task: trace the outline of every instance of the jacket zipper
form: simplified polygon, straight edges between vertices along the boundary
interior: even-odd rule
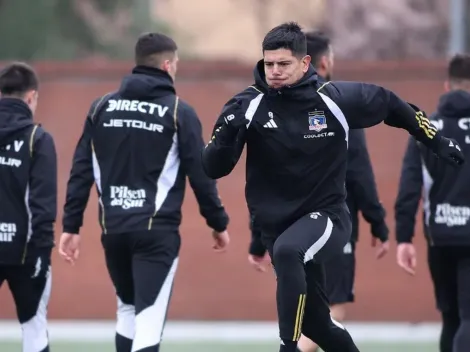
[[[34,138],[37,130],[39,126],[38,124],[34,125],[34,126],[29,139],[29,146],[30,158],[32,161],[34,149]],[[27,254],[28,240],[28,234],[26,237],[23,254],[21,262],[22,265],[23,263],[24,265]],[[27,201],[29,204],[29,199]],[[31,235],[32,237],[32,232]]]
[[[23,254],[21,262],[22,265],[23,263],[24,265],[25,261],[27,254],[27,247],[28,241],[26,240],[25,242]]]
[[[430,229],[428,229],[428,239],[430,243],[431,246],[434,246],[434,244]]]

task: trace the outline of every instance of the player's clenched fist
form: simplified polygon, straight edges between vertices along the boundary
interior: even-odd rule
[[[242,105],[241,101],[237,100],[227,108],[225,112],[224,120],[227,127],[235,129],[239,129],[248,124],[249,122],[242,110]]]

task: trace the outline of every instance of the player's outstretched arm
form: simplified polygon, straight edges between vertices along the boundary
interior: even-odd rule
[[[251,87],[229,100],[225,105],[213,129],[213,133],[211,139],[202,152],[202,162],[205,173],[211,178],[216,179],[229,175],[237,163],[243,151],[247,129],[263,95]]]
[[[437,155],[449,163],[460,166],[464,161],[464,157],[458,144],[455,140],[443,137],[430,122],[425,113],[415,106],[408,103],[400,98],[393,92],[383,87],[377,85],[357,82],[340,82],[329,83],[318,93],[327,95],[338,105],[351,129],[371,127],[383,121],[387,125],[406,130],[419,141]]]

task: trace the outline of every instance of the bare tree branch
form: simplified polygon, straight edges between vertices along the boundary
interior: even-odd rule
[[[438,58],[444,56],[448,22],[448,17],[443,5],[444,1],[434,0],[357,0],[353,2],[341,0],[328,0],[327,5],[327,11],[329,16],[334,19],[329,26],[335,44],[338,57],[360,59],[399,59],[407,57],[426,58]]]

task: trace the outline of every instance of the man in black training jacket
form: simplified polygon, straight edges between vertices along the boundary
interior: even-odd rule
[[[130,74],[124,78],[119,89],[100,98],[92,105],[75,152],[64,211],[63,230],[60,246],[62,256],[69,261],[75,260],[78,253],[79,230],[91,187],[94,181],[98,191],[100,208],[99,219],[103,234],[102,239],[108,271],[117,293],[118,305],[116,336],[116,348],[118,352],[157,352],[159,348],[179,257],[181,210],[187,176],[195,194],[202,214],[213,231],[216,251],[224,250],[230,240],[226,230],[229,219],[219,199],[215,182],[206,176],[202,168],[200,151],[204,146],[201,124],[194,109],[177,96],[173,84],[177,68],[177,46],[172,39],[164,35],[151,33],[140,36],[135,48],[136,65]]]
[[[17,315],[22,328],[23,352],[49,352],[49,344],[47,321],[47,310],[51,289],[51,254],[54,243],[54,226],[57,208],[57,159],[54,139],[43,127],[34,123],[33,118],[38,100],[38,78],[33,68],[24,63],[15,62],[0,70],[0,250],[0,287],[6,280],[15,302]]]
[[[420,200],[423,196],[423,214],[424,230],[428,244],[428,263],[433,284],[437,307],[441,313],[442,325],[440,340],[440,352],[467,352],[470,348],[470,166],[468,162],[458,171],[448,166],[414,140],[410,138],[403,162],[399,191],[395,206],[397,249],[397,258],[399,266],[412,275],[415,273],[416,253],[412,240],[414,234],[415,220]],[[462,147],[467,158],[470,154],[470,55],[458,54],[451,59],[448,66],[448,78],[445,84],[447,92],[441,96],[436,113],[431,116],[430,120],[441,132],[454,138]]]
[[[342,254],[330,260],[324,264],[326,281],[326,293],[329,301],[332,318],[341,323],[344,319],[346,314],[346,304],[354,302],[354,288],[356,259],[355,252],[359,231],[359,210],[371,226],[372,242],[373,246],[378,246],[376,254],[378,259],[384,256],[389,250],[388,235],[389,231],[385,221],[386,212],[379,199],[376,187],[374,175],[367,148],[364,130],[360,129],[349,130],[348,163],[346,177],[346,191],[347,195],[346,202],[352,217],[352,232],[350,241],[344,246]],[[313,65],[318,75],[318,81],[324,84],[331,80],[334,64],[334,54],[330,40],[323,32],[307,32],[306,36],[307,42],[307,53],[312,59]],[[261,234],[258,230],[252,231],[252,242],[250,246],[250,253],[249,260],[256,268],[261,269],[260,265],[264,262],[265,249],[261,242]],[[299,348],[304,352],[314,352],[319,349],[314,343],[302,335],[298,344]],[[256,229],[256,226],[252,225],[251,229]]]
[[[261,230],[263,243],[268,250],[277,276],[277,305],[282,352],[295,352],[302,333],[327,352],[349,352],[358,351],[348,332],[330,317],[330,312],[324,291],[322,262],[341,254],[351,235],[351,219],[345,201],[345,184],[347,164],[348,129],[367,128],[383,121],[389,125],[404,129],[452,164],[462,164],[463,157],[456,142],[441,136],[428,120],[389,90],[375,85],[355,82],[332,82],[322,85],[310,61],[305,35],[296,23],[286,23],[274,28],[265,36],[262,47],[264,59],[259,61],[254,71],[255,83],[231,99],[225,106],[215,125],[212,138],[204,150],[202,160],[206,174],[215,179],[228,175],[236,165],[246,142],[247,146],[246,198],[256,224]]]

